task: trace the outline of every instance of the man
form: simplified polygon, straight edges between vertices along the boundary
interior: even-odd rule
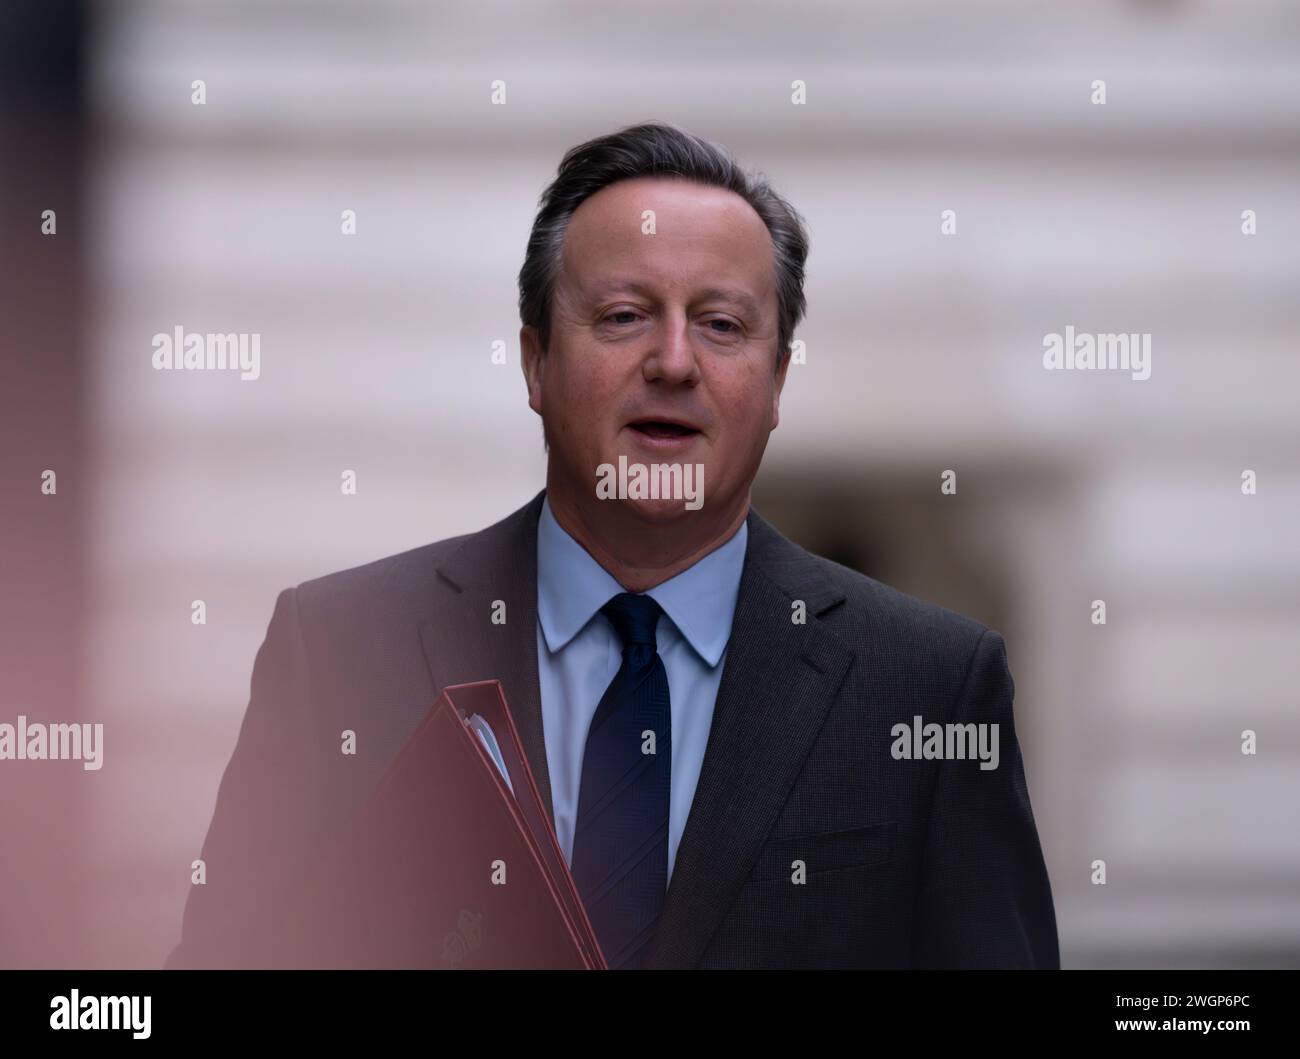
[[[1058,967],[1054,906],[1029,802],[1012,713],[1013,686],[999,633],[799,549],[750,508],[750,489],[778,414],[794,327],[802,316],[807,238],[797,212],[717,147],[666,125],[642,125],[570,149],[542,200],[520,275],[521,351],[530,407],[541,417],[548,454],[546,490],[497,525],[284,590],[255,665],[249,706],[204,848],[208,883],[193,888],[172,966],[263,961],[293,880],[369,792],[444,685],[499,678],[574,878],[610,967]],[[991,759],[902,753],[916,718],[997,743]],[[342,762],[337,735],[355,730],[359,757]]]

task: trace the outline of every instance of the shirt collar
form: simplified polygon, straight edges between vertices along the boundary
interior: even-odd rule
[[[538,616],[549,651],[558,651],[577,635],[609,599],[625,590],[555,519],[545,498],[538,524]],[[702,659],[712,668],[718,664],[729,640],[747,543],[747,519],[732,537],[684,571],[648,591]]]

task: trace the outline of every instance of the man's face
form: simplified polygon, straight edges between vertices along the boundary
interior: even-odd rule
[[[682,499],[596,501],[597,467],[617,463],[703,465],[704,512],[729,511],[744,501],[778,417],[778,404],[788,359],[776,370],[778,324],[773,242],[762,220],[743,199],[731,192],[678,179],[653,177],[618,182],[589,197],[573,214],[566,233],[561,272],[553,299],[550,349],[543,354],[530,327],[520,333],[530,406],[543,417],[549,450],[551,484],[586,509],[590,503],[625,504],[650,521],[665,522],[702,513],[686,509]],[[654,212],[655,234],[643,234],[644,211]]]

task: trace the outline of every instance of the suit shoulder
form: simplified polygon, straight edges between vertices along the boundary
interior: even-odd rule
[[[807,553],[836,592],[843,595],[843,602],[829,609],[821,618],[837,630],[852,633],[855,640],[864,635],[904,649],[923,650],[927,655],[936,652],[968,659],[986,633],[998,634],[978,620],[935,603],[916,597],[834,561]]]
[[[389,597],[396,593],[404,596],[426,590],[437,575],[438,567],[474,534],[463,534],[423,545],[304,581],[295,586],[300,606],[312,609],[328,609],[341,603],[352,605],[368,598]]]

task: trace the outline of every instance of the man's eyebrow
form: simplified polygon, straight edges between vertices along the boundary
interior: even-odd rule
[[[717,288],[710,288],[700,292],[699,299],[704,300],[712,299],[730,301],[736,304],[749,313],[755,316],[759,315],[758,305],[754,298],[745,292],[740,290]]]
[[[738,289],[711,287],[700,291],[696,296],[695,301],[714,300],[729,301],[737,305],[747,312],[755,316],[759,315],[758,303],[750,294]],[[601,283],[592,290],[597,297],[620,291],[625,291],[653,298],[656,294],[643,284],[633,281],[621,281],[615,280]]]

